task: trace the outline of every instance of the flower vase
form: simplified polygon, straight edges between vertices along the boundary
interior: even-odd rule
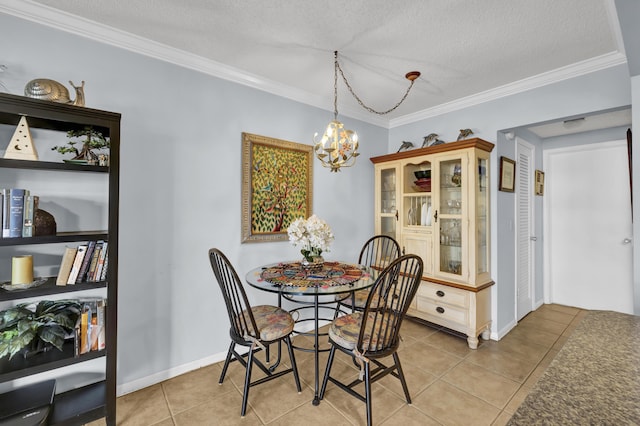
[[[314,255],[310,256],[306,256],[302,258],[301,265],[306,269],[318,269],[322,268],[324,262],[324,258],[320,255]]]

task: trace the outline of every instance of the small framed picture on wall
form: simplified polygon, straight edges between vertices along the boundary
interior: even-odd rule
[[[500,160],[500,166],[499,189],[500,191],[509,192],[514,192],[515,188],[515,169],[516,165],[515,161],[501,155]]]
[[[543,196],[544,192],[544,174],[545,173],[540,170],[535,170],[535,195]]]

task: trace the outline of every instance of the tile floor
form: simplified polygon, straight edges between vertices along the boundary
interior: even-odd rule
[[[468,349],[465,339],[410,321],[403,322],[403,340],[399,353],[412,398],[412,405],[406,404],[399,381],[389,375],[373,385],[373,419],[375,425],[505,425],[509,419],[586,313],[579,309],[557,305],[544,305],[524,318],[509,334],[499,341],[482,341],[477,350]],[[214,364],[118,398],[117,424],[129,426],[252,425],[366,425],[365,405],[329,382],[325,397],[318,406],[313,406],[313,354],[295,351],[303,388],[302,394],[297,394],[292,374],[252,388],[246,416],[241,419],[240,412],[244,370],[238,362],[232,363],[224,383],[218,386],[221,364]],[[357,372],[350,359],[338,351],[332,372],[344,377],[355,377]],[[327,356],[325,352],[320,359],[320,371],[324,372]],[[96,426],[106,424],[103,419],[90,424]],[[302,339],[308,337],[298,336],[298,345]]]

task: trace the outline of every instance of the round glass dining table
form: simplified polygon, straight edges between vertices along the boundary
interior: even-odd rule
[[[297,319],[298,323],[305,321],[313,321],[313,328],[312,333],[296,332],[300,334],[314,334],[314,345],[313,349],[315,365],[315,391],[313,405],[319,405],[319,328],[319,308],[335,304],[335,295],[350,293],[369,288],[373,285],[379,272],[367,266],[337,261],[326,261],[321,265],[311,267],[303,266],[299,261],[273,263],[255,268],[246,274],[246,282],[251,286],[261,290],[278,294],[278,306],[282,307],[282,298],[307,306],[291,310],[293,312],[308,308],[313,310],[313,317]],[[323,296],[334,296],[326,300],[320,301]],[[280,356],[280,348],[278,348],[278,360]],[[295,349],[308,350],[299,347]],[[336,312],[334,307],[331,312]],[[322,318],[329,320],[333,318]]]

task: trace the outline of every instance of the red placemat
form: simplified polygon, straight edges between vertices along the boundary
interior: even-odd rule
[[[348,285],[370,275],[366,272],[361,270],[358,265],[336,262],[324,262],[321,267],[311,269],[303,266],[300,262],[295,262],[291,263],[283,263],[264,269],[261,274],[262,279],[272,284],[284,286],[309,287],[326,287]]]

